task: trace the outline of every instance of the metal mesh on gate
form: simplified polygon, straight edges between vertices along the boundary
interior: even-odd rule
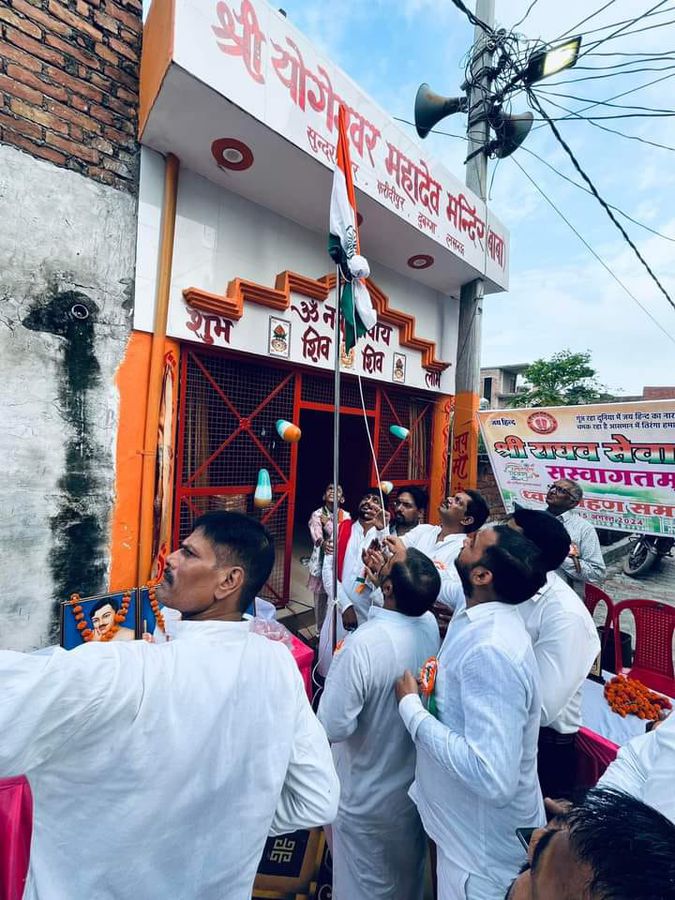
[[[303,401],[333,405],[334,401],[333,376],[309,374],[303,374],[302,380],[301,397]],[[342,375],[340,386],[340,406],[357,409],[361,408],[361,402],[358,385],[356,378]],[[364,399],[367,411],[375,408],[376,389],[374,385],[362,380]]]
[[[431,401],[423,397],[416,397],[409,392],[394,391],[382,388],[381,391],[378,460],[381,478],[395,482],[422,481],[429,478],[433,405]],[[410,430],[410,437],[403,442],[390,433],[391,425],[400,425]]]
[[[240,511],[260,520],[268,527],[275,541],[276,559],[274,569],[261,595],[278,603],[288,600],[288,585],[284,585],[286,539],[288,526],[288,495],[291,490],[290,477],[291,445],[278,436],[275,425],[277,419],[293,420],[295,372],[214,354],[189,350],[184,357],[184,390],[181,412],[179,451],[181,455],[180,482],[177,486],[177,536],[180,541],[191,531],[195,519],[204,512],[223,509]],[[253,506],[253,495],[261,467],[268,470],[273,488],[273,502],[271,507],[260,511]]]

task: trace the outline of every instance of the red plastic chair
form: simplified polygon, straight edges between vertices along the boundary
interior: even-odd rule
[[[605,628],[607,635],[612,622],[612,616],[614,605],[612,600],[609,595],[595,585],[590,583],[586,583],[584,601],[586,607],[591,615],[594,616],[595,610],[599,603],[604,602],[606,606],[606,615],[604,623],[600,626]]]
[[[628,599],[614,605],[613,622],[616,672],[623,672],[640,681],[652,689],[671,697],[675,697],[675,672],[673,662],[673,635],[675,631],[675,608],[666,604],[655,601],[638,599]],[[631,611],[635,621],[635,648],[632,667],[629,671],[622,668],[620,633],[620,616],[623,611]]]
[[[605,621],[597,628],[602,629],[601,650],[604,653],[605,648],[611,638],[612,630],[612,623],[614,604],[609,595],[593,584],[587,583],[585,585],[584,603],[590,614],[593,618],[597,606],[601,603],[605,603],[606,609]]]

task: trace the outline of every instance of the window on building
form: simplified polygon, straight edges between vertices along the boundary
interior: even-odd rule
[[[492,377],[485,377],[483,381],[483,387],[482,396],[490,402],[492,401]]]

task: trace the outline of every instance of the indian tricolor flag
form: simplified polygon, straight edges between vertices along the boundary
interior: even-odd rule
[[[345,105],[340,105],[338,120],[338,139],[336,151],[336,163],[331,197],[330,218],[329,253],[340,269],[345,282],[340,299],[340,312],[345,322],[345,347],[347,352],[355,345],[356,341],[376,324],[377,318],[365,280],[370,273],[367,261],[360,255],[356,205],[347,133],[347,113]]]

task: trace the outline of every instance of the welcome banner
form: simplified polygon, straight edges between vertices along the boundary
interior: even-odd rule
[[[675,536],[675,400],[664,400],[561,407],[479,411],[479,422],[488,454],[506,509],[511,512],[515,501],[526,507],[544,507],[548,487],[560,478],[575,480],[583,488],[584,496],[576,511],[598,528]]]

